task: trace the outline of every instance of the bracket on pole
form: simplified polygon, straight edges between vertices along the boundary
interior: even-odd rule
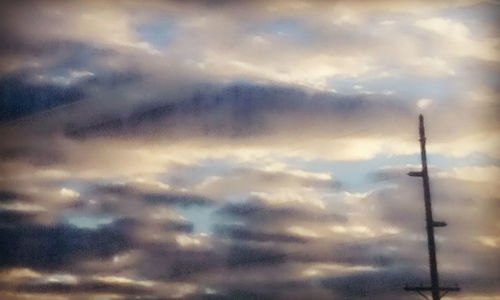
[[[419,171],[421,172],[410,172],[406,174],[412,177],[423,177],[423,172]]]
[[[433,221],[433,224],[431,224],[435,227],[446,227],[447,225],[447,223],[446,222],[438,221]]]

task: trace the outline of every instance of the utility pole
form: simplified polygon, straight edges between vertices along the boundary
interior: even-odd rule
[[[419,128],[422,170],[419,172],[409,172],[408,175],[414,177],[422,177],[423,181],[424,200],[426,216],[426,226],[428,246],[431,286],[405,286],[405,291],[415,291],[420,295],[427,299],[430,299],[422,292],[426,291],[430,291],[432,296],[432,300],[439,300],[446,294],[451,291],[458,291],[461,289],[457,286],[453,287],[439,287],[439,278],[437,265],[436,252],[434,233],[434,227],[445,227],[447,223],[433,220],[432,212],[431,199],[426,152],[426,142],[424,122],[423,116],[420,113],[419,118]],[[445,292],[442,295],[441,292]]]

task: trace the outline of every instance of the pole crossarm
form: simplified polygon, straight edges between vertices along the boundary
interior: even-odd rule
[[[430,286],[405,286],[404,290],[405,289],[407,291],[432,291],[432,287]],[[439,290],[442,291],[448,292],[452,291],[456,292],[460,291],[460,288],[457,286],[453,287],[439,287]]]
[[[424,298],[428,300],[430,299],[422,292],[424,292],[432,291],[432,286],[405,286],[404,291],[409,291],[416,292]],[[443,298],[447,293],[452,292],[456,292],[460,291],[460,289],[457,285],[453,287],[439,287],[439,291],[444,293],[440,293],[439,299]]]

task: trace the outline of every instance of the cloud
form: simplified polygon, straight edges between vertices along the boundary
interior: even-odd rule
[[[1,218],[0,219],[1,221],[4,225],[9,224],[18,224],[29,223],[34,219],[36,214],[32,212],[27,212],[11,210],[1,210],[0,213]]]
[[[305,200],[316,205],[322,205],[321,201],[314,199],[315,195],[307,190],[315,189],[335,190],[340,184],[335,181],[330,174],[307,172],[299,170],[290,170],[284,169],[280,170],[237,169],[229,173],[208,177],[195,187],[196,189],[203,193],[220,197],[229,197],[232,195],[237,195],[248,194],[259,195],[262,199],[266,199],[270,202],[298,202],[302,201],[306,194],[313,199]],[[284,196],[276,196],[281,191]],[[291,190],[297,190],[294,196]],[[266,196],[271,192],[274,196]]]
[[[96,281],[94,282],[85,282],[74,285],[75,284],[57,283],[33,284],[24,284],[17,287],[16,291],[21,293],[38,294],[63,294],[69,295],[82,292],[87,293],[96,294],[100,293],[104,294],[141,295],[148,295],[150,291],[146,288],[134,285],[114,284]]]
[[[468,28],[464,24],[454,20],[435,17],[437,18],[421,19],[415,22],[415,25],[420,28],[427,30],[447,39],[448,42],[460,47],[455,49],[461,49],[455,52],[458,55],[471,56],[486,60],[494,61],[498,61],[499,58],[493,47],[499,42],[493,39],[487,40],[482,43],[479,43],[471,38],[471,34]]]
[[[375,109],[381,113],[390,111],[395,111],[401,114],[410,114],[412,109],[397,101],[387,99],[381,100],[375,103],[367,99],[327,94],[318,94],[308,95],[304,91],[293,88],[251,85],[238,85],[230,87],[214,87],[209,90],[200,90],[194,95],[173,103],[167,100],[160,100],[161,102],[138,108],[125,118],[108,118],[86,126],[73,125],[67,132],[68,136],[82,138],[116,133],[123,134],[136,132],[137,129],[156,132],[155,128],[150,125],[158,124],[169,125],[170,130],[184,130],[196,135],[243,137],[262,134],[271,131],[280,130],[286,123],[291,122],[288,118],[304,115],[318,115],[319,121],[304,123],[309,126],[302,129],[310,131],[318,129],[336,120],[329,121],[325,118],[365,115],[369,111]],[[303,103],[303,98],[309,98],[308,104]],[[185,123],[190,119],[195,123]],[[387,106],[382,110],[381,105]],[[281,116],[275,115],[279,112]]]
[[[227,263],[229,267],[238,267],[256,265],[270,265],[283,263],[286,260],[284,254],[271,250],[262,249],[246,247],[235,247],[231,249],[227,259]]]
[[[0,110],[0,246],[0,298],[146,298],[257,298],[261,299],[402,298],[404,282],[418,284],[428,277],[421,183],[405,174],[419,168],[417,114],[424,107],[435,219],[450,224],[436,233],[442,282],[459,282],[468,296],[496,295],[498,248],[498,148],[498,55],[494,52],[498,43],[493,4],[479,1],[453,1],[425,2],[399,1],[299,2],[295,1],[215,2],[194,1],[94,2],[26,1],[1,5],[0,30]]]
[[[347,297],[349,298],[360,299],[369,295],[375,299],[382,299],[385,297],[393,297],[402,296],[404,292],[402,288],[408,280],[418,281],[419,280],[423,280],[425,275],[421,272],[416,273],[409,270],[398,270],[394,271],[364,272],[348,276],[328,278],[323,280],[322,284],[328,288],[332,289],[334,293],[337,297]]]
[[[319,212],[312,209],[307,209],[304,205],[300,208],[288,206],[279,206],[275,207],[261,203],[258,199],[253,199],[246,203],[236,204],[228,204],[222,207],[218,212],[219,214],[231,216],[238,218],[241,218],[257,222],[277,222],[280,220],[313,221],[324,221],[341,222],[345,221],[345,217],[339,214],[331,213]]]
[[[20,197],[20,195],[14,192],[7,190],[0,190],[0,203],[7,203],[11,202],[16,199]]]
[[[195,205],[204,206],[213,204],[213,200],[206,197],[172,190],[167,187],[160,187],[159,190],[151,190],[151,188],[143,184],[132,184],[127,185],[123,184],[102,185],[96,187],[95,192],[97,196],[101,195],[106,196],[124,198],[134,198],[144,202],[145,204],[154,205],[173,205],[188,206]]]
[[[246,229],[240,226],[221,226],[216,228],[216,232],[223,237],[228,237],[235,240],[242,240],[262,242],[273,242],[296,243],[304,243],[308,241],[302,237],[290,235],[277,233],[259,232]]]
[[[109,148],[112,144],[103,144],[96,139],[100,137],[116,137],[115,143],[133,143],[135,139],[148,139],[155,138],[157,145],[166,138],[175,139],[177,143],[166,143],[161,146],[174,148],[168,154],[164,152],[160,156],[167,158],[178,152],[186,152],[182,157],[178,156],[174,160],[188,159],[193,155],[204,157],[211,156],[224,156],[230,153],[223,143],[212,143],[213,139],[225,139],[235,150],[242,147],[241,151],[231,151],[236,155],[259,155],[269,153],[278,147],[288,149],[285,155],[295,155],[344,159],[370,158],[382,151],[389,151],[396,154],[414,153],[419,147],[410,146],[409,131],[403,132],[403,125],[398,128],[390,127],[393,122],[406,123],[409,129],[412,125],[412,115],[416,114],[416,108],[399,102],[395,99],[386,100],[322,94],[309,95],[301,90],[258,86],[237,86],[228,88],[202,90],[182,100],[174,102],[163,100],[156,104],[149,104],[135,109],[124,116],[121,111],[116,117],[93,117],[82,122],[74,121],[80,119],[83,115],[76,116],[72,122],[61,124],[70,140],[59,139],[68,148],[96,145],[114,152],[128,152],[123,149],[116,150]],[[463,122],[461,132],[468,136],[458,138],[439,132],[430,146],[439,151],[443,152],[452,150],[457,155],[464,155],[478,148],[492,155],[496,155],[489,141],[482,139],[479,145],[471,148],[472,141],[479,140],[478,129],[469,126],[470,122]],[[194,154],[181,145],[186,141],[198,143],[201,150]],[[305,138],[301,140],[290,140],[286,134],[289,127],[296,128],[295,133]],[[439,117],[447,123],[443,127],[452,126],[451,110],[449,115]],[[374,137],[376,133],[386,136],[392,135],[390,143]],[[430,119],[443,108],[436,106],[434,110],[429,110]],[[459,112],[463,115],[469,107],[465,107]],[[308,98],[307,105],[301,102],[304,97]],[[321,151],[324,147],[331,148],[329,152]],[[271,141],[274,147],[266,147]],[[299,119],[302,126],[297,128]],[[282,96],[275,98],[276,92]],[[329,128],[338,128],[334,132]],[[337,140],[328,140],[335,136]],[[269,139],[270,135],[278,138]],[[104,155],[108,152],[100,151]],[[102,164],[95,167],[100,168]]]
[[[59,88],[58,86],[46,84],[37,85],[33,84],[25,84],[17,78],[3,78],[0,82],[0,88],[2,100],[0,121],[11,120],[34,112],[47,110],[58,106],[74,102],[83,98],[83,90],[72,88]]]
[[[483,182],[489,182],[497,180],[500,176],[500,168],[495,166],[477,167],[472,166],[470,167],[460,167],[454,168],[450,170],[444,170],[437,172],[436,176],[443,177],[449,177],[468,181]]]
[[[50,226],[44,226],[28,224],[19,224],[14,227],[2,227],[0,235],[3,241],[1,250],[2,254],[1,267],[29,267],[37,269],[53,269],[68,268],[76,259],[80,259],[100,257],[104,258],[131,246],[131,241],[125,233],[116,230],[113,226],[101,228],[97,230],[84,230],[62,225]]]

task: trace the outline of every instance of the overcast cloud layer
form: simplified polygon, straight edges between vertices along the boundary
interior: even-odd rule
[[[460,284],[462,292],[446,295],[450,299],[500,299],[499,275],[500,221],[500,167],[499,78],[500,62],[499,1],[453,1],[13,1],[0,4],[0,297],[1,299],[402,299],[419,298],[402,290],[405,284],[429,284],[421,182],[405,175],[420,168],[417,117],[422,112],[425,117],[435,220],[444,220],[450,226],[436,230],[441,283],[448,285]]]

